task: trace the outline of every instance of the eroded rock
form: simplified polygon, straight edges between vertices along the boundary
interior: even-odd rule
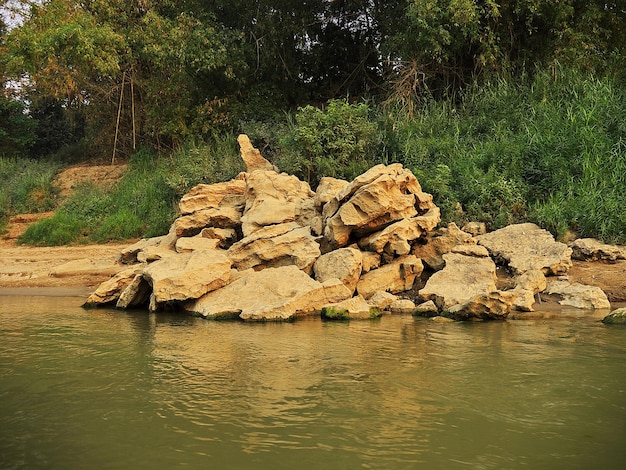
[[[311,234],[309,227],[302,227],[294,222],[284,224],[274,225],[261,228],[249,236],[232,245],[227,252],[235,267],[239,270],[253,268],[258,270],[267,267],[276,267],[290,265],[294,265],[308,274],[311,273],[313,265],[321,254],[319,245]]]
[[[550,233],[531,223],[513,225],[476,237],[477,242],[488,249],[492,257],[507,264],[514,273],[520,274],[530,270],[540,269],[545,275],[558,275],[566,273],[572,265],[571,259],[572,249],[563,243],[556,242]]]
[[[457,304],[463,304],[479,295],[496,291],[496,264],[489,258],[476,257],[453,253],[443,254],[445,267],[431,276],[423,289],[418,292],[420,296],[424,301],[431,300],[437,305],[439,310],[446,310]]]
[[[351,293],[339,280],[335,279],[322,283],[314,280],[294,265],[249,272],[225,287],[205,295],[199,299],[186,304],[185,309],[208,318],[217,318],[234,317],[249,321],[288,320],[300,315],[309,315],[320,311],[323,306],[341,301],[350,297]]]
[[[545,293],[549,295],[558,295],[561,299],[558,304],[584,309],[610,309],[610,304],[605,293],[598,287],[585,285],[577,283],[570,284],[569,281],[554,279],[548,282]]]
[[[361,276],[356,289],[358,293],[367,299],[379,291],[386,291],[392,293],[396,293],[408,290],[412,288],[416,278],[423,272],[423,264],[418,258],[412,255],[408,255],[399,258],[391,263],[384,265]]]

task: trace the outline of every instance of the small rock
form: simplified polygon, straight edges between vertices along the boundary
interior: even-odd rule
[[[559,304],[584,309],[610,309],[610,304],[606,295],[599,287],[583,285],[578,283],[571,284],[567,281],[551,280],[548,284],[545,293],[552,295],[557,295],[561,297]]]
[[[615,310],[605,317],[603,318],[602,322],[606,324],[615,324],[626,325],[626,308],[621,308]]]
[[[339,320],[372,319],[381,316],[382,312],[380,309],[369,304],[362,296],[359,295],[337,303],[326,305],[321,309],[321,317],[330,320]]]

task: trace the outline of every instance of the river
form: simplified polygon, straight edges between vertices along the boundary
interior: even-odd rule
[[[152,314],[142,311],[82,310],[82,297],[0,295],[0,469],[160,469],[183,468],[225,469],[626,469],[626,327],[604,325],[592,317],[476,323],[439,323],[409,316],[385,316],[379,320],[335,323],[312,318],[289,323],[246,324],[237,322],[213,322],[178,314]]]

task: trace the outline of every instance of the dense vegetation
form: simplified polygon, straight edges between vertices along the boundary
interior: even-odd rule
[[[242,131],[280,168],[314,184],[325,174],[350,179],[376,163],[400,162],[412,169],[443,211],[445,221],[483,220],[493,229],[517,221],[533,220],[560,236],[568,230],[614,242],[626,242],[626,81],[626,2],[563,0],[484,1],[480,0],[328,0],[184,1],[116,0],[20,2],[2,0],[5,15],[0,23],[0,79],[5,85],[0,104],[0,225],[13,213],[54,208],[59,202],[51,179],[62,166],[79,161],[128,161],[130,170],[112,193],[86,186],[61,205],[54,217],[32,227],[23,238],[24,243],[54,244],[121,239],[165,233],[176,214],[176,200],[194,184],[229,179],[241,170],[235,136]]]

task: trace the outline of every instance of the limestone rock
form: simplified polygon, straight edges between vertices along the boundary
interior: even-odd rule
[[[137,262],[142,263],[151,263],[158,260],[172,256],[176,255],[176,251],[168,247],[158,246],[149,246],[137,253],[136,258]]]
[[[251,235],[255,231],[265,226],[297,221],[302,226],[310,226],[313,219],[313,225],[321,232],[322,219],[314,204],[314,194],[307,183],[300,180],[296,177],[284,173],[280,174],[273,171],[256,171],[246,176],[245,206],[244,213],[241,219],[244,237]]]
[[[626,308],[620,308],[615,310],[605,317],[603,318],[602,322],[606,324],[613,324],[626,325]]]
[[[626,259],[626,248],[620,246],[604,244],[595,239],[587,238],[575,240],[572,245],[573,252],[572,257],[578,260],[601,260],[613,262],[619,259]]]
[[[125,309],[142,306],[146,304],[150,298],[152,291],[151,287],[147,280],[143,276],[143,274],[137,274],[127,287],[123,290],[116,304],[116,308]]]
[[[189,252],[199,250],[214,250],[218,248],[220,240],[216,239],[212,239],[203,237],[202,234],[191,237],[182,237],[177,240],[175,247],[177,253]]]
[[[426,235],[430,231],[439,223],[440,217],[440,213],[438,208],[432,208],[425,215],[399,221],[388,226],[381,231],[372,234],[359,240],[358,243],[363,250],[400,256],[406,255],[410,253],[413,242],[419,238]]]
[[[249,321],[287,320],[299,315],[306,315],[319,312],[324,305],[341,301],[351,296],[350,292],[337,278],[320,284],[295,266],[285,266],[277,268],[270,268],[259,271],[252,271],[221,289],[211,292],[185,306],[186,310],[199,314],[206,318],[237,317]]]
[[[164,252],[167,250],[173,251],[178,237],[173,227],[168,234],[162,236],[146,239],[142,239],[135,243],[121,250],[120,261],[125,264],[133,264],[137,262],[146,262],[144,257],[144,261],[138,260],[138,255],[143,252],[147,251],[158,252]]]
[[[244,134],[240,134],[237,140],[240,147],[240,155],[246,167],[246,172],[250,173],[257,170],[273,170],[273,165],[268,161],[262,157],[258,149],[254,148],[248,136]]]
[[[337,303],[326,305],[322,308],[321,313],[322,318],[331,320],[370,319],[381,316],[382,312],[380,309],[369,304],[362,296],[359,295]]]
[[[174,225],[175,232],[178,237],[189,237],[199,234],[203,229],[208,227],[227,228],[235,228],[239,226],[241,222],[242,210],[240,207],[223,206],[225,207],[212,208],[200,210],[189,215],[182,216],[175,220]]]
[[[435,207],[429,194],[422,192],[419,184],[412,173],[408,170],[402,168],[400,164],[386,166],[378,165],[357,178],[324,206],[323,212],[325,225],[324,234],[331,246],[341,247],[348,245],[353,232],[358,238],[380,230],[392,223],[400,220],[426,214],[429,210]]]
[[[362,251],[362,273],[366,273],[372,270],[380,267],[381,263],[381,255],[377,253],[366,251]]]
[[[83,307],[88,308],[110,305],[116,303],[122,292],[133,280],[136,276],[142,272],[144,265],[135,265],[121,271],[116,274],[110,279],[100,284],[95,291],[91,294],[83,305]]]
[[[433,300],[437,306],[439,310],[446,310],[455,305],[464,303],[481,294],[485,294],[496,291],[496,265],[490,258],[484,258],[469,256],[453,253],[443,254],[445,266],[442,270],[435,272],[428,280],[424,288],[419,291],[420,297],[425,300]]]
[[[385,291],[378,291],[366,300],[371,305],[380,309],[381,310],[387,310],[395,301],[399,300],[398,296]]]
[[[422,261],[412,255],[406,255],[395,260],[391,263],[370,271],[362,275],[357,285],[357,292],[367,299],[379,291],[387,291],[393,293],[397,293],[411,289],[416,278],[422,273],[423,267]]]
[[[485,223],[481,222],[467,222],[461,229],[462,231],[467,233],[475,237],[476,236],[485,234],[487,231]]]
[[[538,270],[531,270],[525,272],[516,279],[516,285],[514,289],[516,296],[513,306],[515,310],[530,312],[534,311],[533,306],[535,302],[536,294],[545,290],[547,286],[547,281],[542,271]]]
[[[316,190],[314,198],[314,202],[317,207],[321,209],[324,205],[334,198],[340,192],[350,184],[348,181],[343,180],[331,177],[322,177]]]
[[[416,309],[416,305],[412,300],[408,299],[398,299],[392,303],[389,307],[392,313],[406,314],[410,314],[414,313]]]
[[[541,269],[545,275],[559,275],[567,272],[572,265],[571,258],[572,250],[563,243],[556,242],[550,233],[531,223],[525,223],[508,226],[490,233],[476,237],[479,244],[485,246],[493,257],[506,263],[516,274],[535,269]]]
[[[495,291],[481,294],[462,304],[454,306],[447,310],[446,314],[457,320],[467,320],[471,319],[492,320],[505,319],[510,312],[516,295],[513,291]]]
[[[230,278],[231,262],[223,252],[216,250],[200,250],[189,253],[184,253],[157,261],[147,266],[143,272],[144,277],[152,287],[154,299],[157,305],[175,301],[179,302],[198,298],[206,293],[224,286],[228,283]]]
[[[577,283],[571,284],[567,281],[563,280],[549,280],[545,293],[551,295],[556,295],[562,298],[558,304],[584,309],[610,309],[610,304],[605,293],[598,287],[585,285]]]
[[[179,206],[182,215],[188,215],[202,210],[211,209],[222,207],[242,207],[245,202],[244,194],[246,185],[242,175],[236,179],[230,181],[212,184],[199,184],[193,188],[180,199]]]
[[[437,315],[439,311],[435,303],[431,300],[427,301],[417,305],[413,314],[416,315],[428,316],[432,316],[432,314]]]
[[[218,240],[218,248],[228,249],[234,243],[237,241],[237,233],[235,229],[231,228],[222,228],[210,227],[202,230],[201,232],[201,236],[208,239],[213,239]]]
[[[253,268],[258,270],[267,267],[274,267],[290,265],[294,265],[308,274],[310,274],[314,263],[321,254],[319,245],[311,235],[309,227],[301,227],[294,222],[284,224],[274,225],[261,228],[249,236],[232,245],[227,252],[235,267],[239,270]]]
[[[342,248],[320,256],[312,267],[315,274],[315,279],[320,282],[324,282],[330,279],[335,278],[339,279],[353,294],[362,271],[362,255],[360,251],[352,248]]]
[[[446,228],[442,228],[426,237],[424,244],[416,244],[413,248],[412,253],[423,260],[423,262],[435,270],[439,270],[443,268],[444,264],[443,255],[452,251],[453,248],[459,245],[463,246],[467,245],[471,246],[475,246],[476,242],[470,234],[460,230],[455,223],[450,223]]]

